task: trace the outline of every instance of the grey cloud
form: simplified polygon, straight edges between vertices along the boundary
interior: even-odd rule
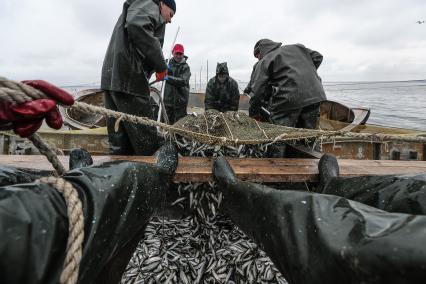
[[[177,12],[172,24],[167,26],[164,54],[168,56],[177,26],[182,28],[177,42],[184,44],[194,76],[203,65],[202,79],[206,77],[206,61],[209,60],[209,77],[213,76],[216,62],[227,61],[232,76],[242,81],[248,81],[255,59],[252,55],[253,44],[260,38],[269,38],[286,43],[301,43],[324,54],[324,61],[319,71],[325,81],[417,79],[424,79],[426,51],[426,25],[416,25],[415,21],[426,18],[426,1],[422,0],[325,0],[319,1],[297,0],[270,0],[266,2],[255,0],[237,1],[221,0],[211,1],[189,0],[177,0]],[[8,39],[7,43],[0,44],[0,75],[22,79],[39,77],[60,84],[67,85],[99,81],[103,58],[115,23],[121,12],[123,0],[72,0],[23,0],[19,1],[1,0],[0,5],[0,25],[7,28],[0,30],[0,37]]]

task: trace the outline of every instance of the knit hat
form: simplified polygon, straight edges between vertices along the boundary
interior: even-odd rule
[[[184,54],[184,46],[181,44],[176,44],[174,47],[172,52],[175,53],[180,53]]]
[[[176,13],[176,4],[174,0],[159,0],[162,2],[166,5]]]

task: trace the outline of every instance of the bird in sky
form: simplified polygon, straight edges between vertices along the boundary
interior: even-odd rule
[[[424,21],[419,21],[421,20],[417,21],[416,23],[420,24],[424,24],[426,22]]]

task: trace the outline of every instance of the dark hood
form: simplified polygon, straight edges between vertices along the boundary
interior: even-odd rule
[[[223,74],[229,75],[229,71],[227,66],[227,62],[222,62],[224,63],[217,63],[216,74],[216,75]]]
[[[275,42],[269,39],[261,39],[255,44],[254,51],[254,55],[256,55],[259,51],[262,57],[264,56],[273,50],[281,46],[283,44],[279,42]]]

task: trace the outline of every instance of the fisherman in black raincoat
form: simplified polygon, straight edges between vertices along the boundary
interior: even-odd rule
[[[326,155],[320,160],[319,166],[320,178],[319,193],[288,190],[278,190],[265,186],[238,180],[224,157],[220,157],[215,161],[213,171],[220,190],[223,192],[225,209],[237,226],[250,236],[268,255],[289,283],[327,283],[331,284],[350,283],[424,283],[426,274],[426,174],[395,176],[343,178],[338,177],[338,164],[334,157]]]
[[[214,109],[221,112],[234,111],[238,111],[240,95],[238,85],[236,81],[229,76],[229,72],[226,61],[223,63],[218,63],[216,70],[216,76],[210,79],[208,83],[206,88],[205,99],[205,110]]]
[[[176,44],[173,49],[173,56],[168,65],[168,74],[166,78],[166,83],[165,87],[164,100],[166,111],[170,124],[173,124],[180,119],[187,115],[187,108],[189,100],[189,82],[191,75],[190,68],[187,62],[188,57],[184,55],[184,47],[180,44]]]
[[[309,49],[300,44],[282,46],[282,44],[268,39],[262,39],[257,42],[254,48],[254,56],[260,59],[252,76],[250,108],[250,116],[254,117],[260,115],[262,111],[261,106],[264,101],[268,102],[267,109],[271,112],[270,121],[275,124],[291,127],[314,129],[319,118],[320,102],[326,100],[326,96],[319,76],[317,70],[322,62],[323,56],[319,53]],[[269,87],[272,91],[267,91]]]
[[[105,105],[108,109],[144,117],[154,118],[153,112],[150,101],[150,93],[148,81],[152,73],[156,71],[156,80],[161,81],[167,76],[167,66],[162,51],[166,24],[170,22],[176,10],[175,0],[128,0],[124,3],[122,13],[114,29],[104,61],[102,70],[101,89],[105,90]],[[158,148],[159,139],[155,128],[123,122],[117,133],[115,129],[115,119],[108,117],[107,122],[110,146],[113,154],[130,155],[152,155]]]

